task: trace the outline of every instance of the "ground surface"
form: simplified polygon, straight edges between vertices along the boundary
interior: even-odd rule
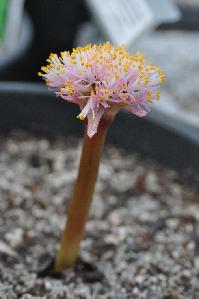
[[[0,209],[1,213],[0,222],[0,299],[13,299],[17,298],[28,299],[34,298],[59,299],[69,298],[120,299],[124,298],[147,299],[199,299],[199,197],[193,186],[188,188],[179,184],[179,176],[173,171],[164,168],[152,162],[143,160],[135,154],[129,155],[113,148],[106,148],[102,161],[94,202],[87,226],[86,238],[81,245],[81,258],[84,262],[79,262],[75,268],[66,272],[60,277],[40,277],[35,273],[47,264],[55,253],[65,220],[66,203],[69,200],[76,174],[80,145],[77,140],[59,140],[51,142],[45,139],[32,137],[26,134],[16,133],[7,138],[0,138]]]

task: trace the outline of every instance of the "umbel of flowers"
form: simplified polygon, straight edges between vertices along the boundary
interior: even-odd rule
[[[60,57],[56,54],[51,54],[47,60],[48,65],[42,67],[42,72],[38,73],[46,82],[47,86],[63,99],[79,105],[81,111],[77,117],[81,120],[86,119],[85,126],[84,140],[78,175],[68,213],[67,222],[56,259],[55,264],[55,271],[60,271],[70,266],[75,262],[79,249],[79,245],[84,233],[84,229],[91,203],[98,171],[100,158],[103,147],[107,129],[109,125],[118,111],[123,108],[138,116],[143,117],[150,111],[150,107],[154,100],[159,100],[160,96],[159,85],[164,82],[164,72],[157,66],[147,62],[139,50],[134,56],[130,54],[126,51],[125,46],[115,47],[108,42],[100,45],[88,45],[84,47],[78,47],[71,52],[67,51],[61,52]]]

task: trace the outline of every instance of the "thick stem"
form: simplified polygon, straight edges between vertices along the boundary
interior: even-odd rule
[[[106,135],[111,119],[102,118],[99,125],[97,133],[91,138],[88,138],[86,124],[84,131],[84,136],[82,152],[79,168],[79,172],[75,186],[73,196],[69,207],[67,221],[64,232],[62,237],[61,242],[60,248],[57,254],[54,267],[56,272],[59,272],[71,266],[75,261],[77,257],[79,249],[80,242],[83,237],[86,223],[88,216],[89,211],[91,204],[96,181],[98,173],[100,159],[103,148]]]

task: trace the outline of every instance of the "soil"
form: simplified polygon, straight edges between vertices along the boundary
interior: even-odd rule
[[[183,182],[181,175],[152,161],[144,159],[135,153],[130,154],[110,146],[106,146],[103,156],[93,204],[87,225],[85,239],[81,242],[80,258],[74,267],[57,276],[39,274],[52,260],[56,252],[65,221],[67,205],[69,201],[76,175],[81,146],[81,141],[71,138],[50,140],[43,137],[36,137],[24,132],[15,132],[6,137],[0,137],[0,209],[1,213],[0,222],[0,299],[13,299],[17,298],[28,299],[35,298],[58,299],[89,298],[120,299],[124,298],[147,299],[199,299],[199,194],[197,188],[197,177],[193,177],[188,187]]]

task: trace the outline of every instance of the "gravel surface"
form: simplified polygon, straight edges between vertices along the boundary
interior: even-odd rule
[[[59,139],[51,141],[44,138],[35,137],[19,132],[0,139],[0,209],[1,213],[0,222],[0,299],[13,299],[17,298],[28,299],[34,298],[59,299],[83,298],[88,299],[120,299],[124,298],[147,299],[199,299],[199,192],[192,186],[187,187],[180,183],[180,176],[172,170],[166,169],[152,161],[144,160],[136,154],[129,155],[122,151],[111,147],[106,147],[103,157],[93,205],[87,226],[86,236],[81,245],[80,259],[74,268],[67,271],[58,277],[46,276],[41,277],[36,273],[42,269],[50,262],[56,251],[65,220],[66,206],[71,194],[76,174],[80,149],[80,141],[71,138],[65,140]]]

